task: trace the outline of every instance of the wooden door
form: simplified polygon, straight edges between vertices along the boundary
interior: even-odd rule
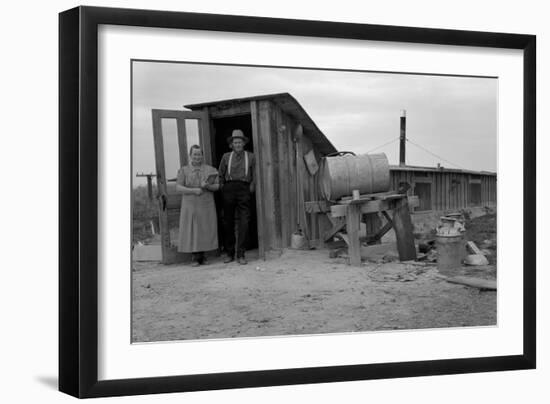
[[[209,126],[209,119],[206,111],[182,111],[153,109],[152,114],[154,145],[157,176],[157,194],[162,254],[162,263],[169,264],[183,261],[187,258],[185,254],[177,253],[177,247],[179,227],[179,216],[181,204],[181,194],[177,193],[175,189],[178,169],[188,164],[189,148],[194,144],[199,144],[203,149],[206,164],[211,164],[211,152]]]

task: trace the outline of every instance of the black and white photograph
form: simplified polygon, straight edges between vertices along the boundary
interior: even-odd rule
[[[550,211],[545,209],[550,191],[545,181],[550,168],[550,123],[543,112],[549,109],[550,26],[543,2],[462,1],[452,5],[434,0],[378,2],[223,1],[113,0],[38,2],[7,2],[3,24],[3,174],[2,351],[3,403],[63,404],[90,398],[117,403],[255,404],[361,402],[442,404],[545,402],[550,370],[550,352],[543,344],[550,339],[550,272],[544,268]]]
[[[131,64],[131,161],[132,262],[131,343],[248,338],[497,326],[497,201],[498,77],[448,75],[225,64],[132,59]]]

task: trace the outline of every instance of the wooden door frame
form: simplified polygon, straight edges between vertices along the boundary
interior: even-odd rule
[[[162,264],[168,264],[180,261],[178,254],[171,245],[169,225],[168,224],[168,196],[164,148],[164,140],[162,128],[162,119],[176,119],[180,162],[180,166],[186,165],[188,161],[188,154],[187,135],[185,125],[185,120],[192,119],[198,120],[199,139],[205,158],[205,164],[211,164],[210,135],[209,119],[207,111],[195,111],[151,109],[152,118],[153,134],[155,157],[155,163],[157,174],[157,195],[159,219],[159,231],[161,238]]]

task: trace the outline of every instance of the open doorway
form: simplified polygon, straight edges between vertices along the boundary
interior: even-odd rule
[[[242,130],[245,136],[249,139],[249,143],[245,146],[245,150],[255,153],[252,134],[252,123],[250,114],[242,115],[213,119],[213,137],[212,141],[213,145],[212,150],[213,153],[212,160],[213,165],[218,168],[223,155],[231,150],[227,142],[227,138],[230,137],[233,130],[238,129]],[[255,194],[251,202],[251,214],[249,226],[249,240],[247,250],[258,249],[258,232]],[[220,247],[223,249],[223,209],[221,193],[215,193],[216,206],[218,218],[218,234]]]

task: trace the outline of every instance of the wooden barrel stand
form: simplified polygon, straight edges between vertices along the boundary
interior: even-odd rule
[[[324,233],[324,242],[328,241],[336,235],[342,235],[348,247],[349,265],[359,266],[361,262],[361,251],[360,224],[364,214],[381,213],[387,221],[376,232],[368,234],[365,240],[368,244],[377,243],[392,227],[395,232],[397,249],[400,261],[416,260],[416,248],[414,242],[413,227],[410,214],[410,209],[418,205],[418,199],[415,195],[409,197],[405,194],[399,194],[391,191],[382,193],[361,195],[359,199],[343,198],[334,204],[324,201],[306,202],[306,210],[311,213],[325,212],[334,226]],[[341,234],[345,226],[346,234]],[[392,216],[387,212],[392,211]]]

